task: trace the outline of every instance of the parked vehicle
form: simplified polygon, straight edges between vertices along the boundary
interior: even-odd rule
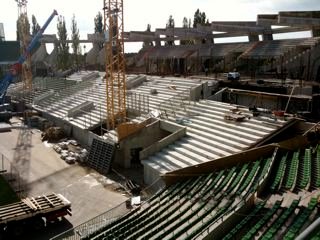
[[[239,80],[240,78],[240,73],[238,72],[229,72],[227,75],[227,79],[230,80]]]

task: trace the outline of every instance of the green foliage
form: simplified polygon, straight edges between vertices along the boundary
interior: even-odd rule
[[[144,41],[142,47],[153,46],[153,42],[151,41]],[[146,32],[151,32],[151,26],[149,23],[147,26]]]
[[[33,14],[32,16],[32,36],[33,36],[40,30],[40,26],[37,21],[35,16]]]
[[[184,28],[188,28],[189,27],[189,23],[187,18],[185,17],[183,18],[182,27]]]
[[[202,12],[198,9],[197,9],[194,15],[193,28],[196,28],[198,24],[203,26],[208,25],[210,25],[209,19],[206,18],[206,16],[205,12]],[[201,43],[213,43],[213,39],[209,39],[211,38],[207,39],[202,39]]]
[[[197,26],[197,24],[204,25],[210,24],[209,23],[209,19],[206,19],[206,15],[205,12],[202,12],[198,9],[197,9],[194,15],[193,27],[196,28]]]
[[[102,16],[101,12],[98,12],[98,13],[95,18],[94,21],[95,29],[94,27],[94,32],[97,33],[103,33],[103,29]]]
[[[71,44],[73,51],[73,64],[77,66],[78,68],[79,63],[80,45],[80,39],[79,30],[77,26],[77,23],[75,19],[75,15],[74,14],[72,18],[71,29],[71,34],[72,46]]]
[[[182,27],[185,28],[190,28],[191,26],[191,22],[190,18],[188,21],[187,17],[184,17],[182,23]],[[180,40],[180,45],[190,45],[194,44],[193,40],[191,39],[182,39],[184,40]]]
[[[175,22],[172,15],[170,15],[168,21],[166,25],[167,28],[174,28],[175,26]]]
[[[170,15],[168,21],[166,25],[166,28],[174,28],[175,26],[175,22],[172,15]],[[164,44],[167,45],[171,46],[174,45],[174,41],[168,41]],[[175,37],[173,36],[166,36],[169,37]]]
[[[151,24],[148,24],[147,26],[147,30],[145,31],[150,32],[151,32]]]
[[[103,32],[103,18],[101,12],[98,12],[95,18],[94,19],[94,32],[100,34],[104,33]],[[102,49],[104,45],[102,44],[104,43],[100,43],[99,46],[100,49]]]
[[[68,69],[69,65],[69,47],[67,41],[67,31],[64,17],[60,15],[58,18],[57,28],[59,41],[57,45],[57,56],[58,64],[57,64],[59,69],[64,70]]]

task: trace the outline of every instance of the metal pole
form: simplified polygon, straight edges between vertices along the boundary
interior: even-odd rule
[[[319,218],[316,220],[307,228],[301,233],[300,233],[296,239],[297,240],[299,240],[310,239],[313,234],[317,232],[320,228],[320,218]]]

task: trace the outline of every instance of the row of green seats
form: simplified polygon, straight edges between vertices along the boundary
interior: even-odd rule
[[[282,201],[277,201],[272,208],[268,211],[266,213],[254,226],[250,229],[249,230],[242,238],[244,240],[249,240],[253,239],[253,238],[260,229],[267,224],[267,223],[278,210],[281,206]]]
[[[294,184],[296,180],[298,168],[299,162],[299,151],[295,152],[294,152],[293,156],[290,162],[288,175],[284,186],[286,189],[290,189],[294,188]]]
[[[302,228],[303,226],[307,221],[311,214],[314,210],[317,204],[317,198],[312,198],[309,203],[307,208],[304,208],[304,210],[299,212],[299,213],[294,220],[294,221],[289,228],[285,236],[284,237],[285,240],[293,240],[298,234]]]
[[[312,162],[314,163],[313,167],[314,181],[315,187],[319,188],[320,186],[320,145],[318,145],[316,149],[316,156],[315,161]]]
[[[207,185],[212,178],[213,174],[208,174],[203,181],[201,181],[188,193],[188,197],[184,198],[184,202],[179,202],[173,206],[163,210],[156,215],[152,219],[149,217],[144,220],[134,227],[138,229],[133,232],[129,231],[130,232],[124,232],[120,237],[126,237],[126,239],[134,239],[145,234],[154,228],[158,229],[159,225],[170,222],[172,223],[185,213],[189,211],[189,210],[194,205],[190,203],[189,198],[194,198],[198,192],[202,190],[202,188],[207,188],[211,185]],[[188,202],[188,204],[184,209],[184,207]]]
[[[277,219],[271,226],[263,235],[261,239],[263,240],[267,240],[274,239],[276,234],[281,227],[287,220],[295,210],[298,205],[300,200],[293,200],[289,208],[286,209]]]
[[[263,208],[265,204],[265,202],[262,202],[258,203],[250,214],[248,215],[232,229],[223,239],[224,240],[230,240],[234,238],[248,223],[258,215]]]
[[[285,171],[286,167],[286,163],[288,154],[285,154],[281,159],[279,164],[279,168],[278,166],[275,179],[270,187],[272,191],[274,191],[278,190],[282,181]]]
[[[302,169],[300,173],[300,180],[298,183],[298,187],[302,189],[304,189],[310,184],[311,176],[311,149],[305,149],[305,153],[304,155]]]

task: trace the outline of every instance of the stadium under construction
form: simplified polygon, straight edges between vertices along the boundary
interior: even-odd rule
[[[0,239],[29,239],[21,236],[16,225],[29,216],[36,217],[32,222],[36,230],[30,239],[276,239],[320,239],[320,144],[320,87],[320,11],[290,12],[257,15],[257,21],[239,22],[214,22],[193,28],[168,28],[147,32],[123,32],[122,1],[104,1],[112,5],[104,8],[106,20],[109,24],[109,42],[100,34],[88,34],[88,38],[79,42],[90,42],[94,46],[87,52],[83,68],[59,71],[57,65],[57,48],[48,55],[45,44],[59,42],[55,35],[40,34],[37,39],[38,44],[30,59],[33,76],[31,84],[24,81],[7,84],[3,98],[0,129],[1,177],[18,196],[12,203],[0,206]],[[304,38],[274,40],[275,34],[310,31],[312,37]],[[124,42],[144,42],[144,47],[136,54],[124,55],[123,47]],[[4,71],[20,57],[18,52],[12,56],[0,56],[0,66]],[[248,42],[214,43],[218,38],[248,36]],[[49,225],[50,230],[40,229],[54,220],[65,216],[69,225],[61,229],[59,225]],[[0,42],[0,49],[14,48],[14,42]],[[40,133],[47,138],[55,138],[55,144],[40,141]],[[109,188],[108,181],[116,182],[117,190]],[[10,134],[17,134],[17,146],[9,143],[16,136]],[[180,40],[188,44],[177,44]],[[118,30],[114,31],[114,21]],[[52,231],[53,236],[45,232]],[[43,148],[37,152],[36,147]]]

